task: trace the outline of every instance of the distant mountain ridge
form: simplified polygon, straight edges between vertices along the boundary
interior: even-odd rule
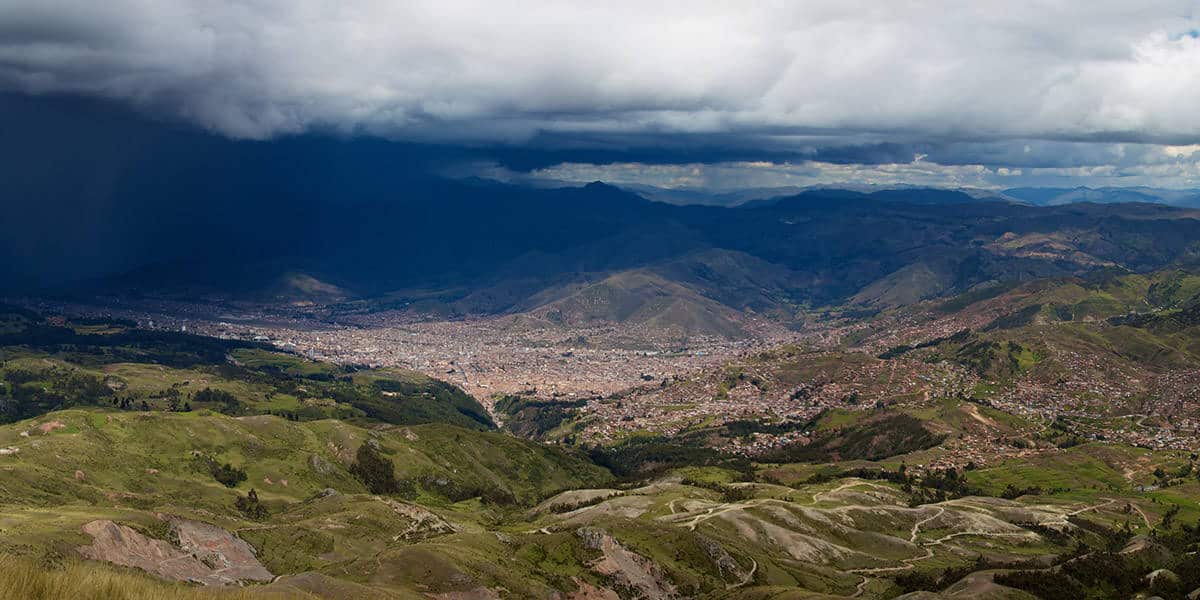
[[[1146,187],[1106,187],[1094,188],[1081,186],[1072,188],[1031,187],[1004,189],[1004,195],[1022,202],[1042,206],[1062,205],[1082,202],[1105,203],[1155,203],[1188,208],[1200,208],[1200,189],[1170,189]]]
[[[524,313],[562,325],[611,321],[678,327],[687,332],[737,336],[736,314],[749,311],[787,316],[803,306],[852,305],[881,309],[962,292],[982,283],[1082,274],[1105,267],[1141,272],[1195,259],[1200,249],[1200,212],[1152,204],[1077,204],[1038,206],[978,198],[966,192],[915,188],[866,192],[822,189],[734,208],[667,205],[600,182],[577,188],[536,189],[477,181],[419,180],[392,197],[369,195],[310,222],[292,219],[281,229],[267,216],[243,244],[261,249],[251,259],[218,250],[193,260],[143,269],[101,284],[119,291],[213,293],[223,296],[321,303],[383,298],[392,306],[418,306],[451,315]],[[226,240],[236,250],[242,238]]]

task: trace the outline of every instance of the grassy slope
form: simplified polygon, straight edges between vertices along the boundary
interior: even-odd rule
[[[685,286],[643,269],[613,274],[600,281],[548,290],[533,298],[530,306],[521,307],[532,315],[556,324],[573,325],[590,325],[607,322],[629,323],[678,332],[685,335],[712,335],[733,338],[744,336],[736,311]]]
[[[907,543],[914,524],[935,515],[936,508],[910,508],[897,484],[840,479],[819,484],[736,484],[737,473],[719,468],[686,468],[653,484],[579,507],[527,514],[527,507],[557,490],[611,486],[605,472],[562,452],[496,433],[480,433],[444,425],[364,428],[334,421],[294,422],[268,416],[234,418],[216,414],[135,413],[70,410],[0,428],[0,447],[18,446],[21,452],[0,458],[0,530],[5,531],[0,551],[58,560],[86,541],[78,526],[94,518],[109,518],[153,534],[156,512],[182,514],[238,531],[276,574],[319,573],[294,579],[295,588],[343,597],[383,591],[400,594],[419,589],[440,593],[503,587],[520,598],[572,590],[579,584],[613,585],[589,567],[599,554],[582,542],[579,527],[597,527],[613,535],[622,546],[650,560],[685,597],[748,597],[789,586],[849,596],[863,579],[848,569],[907,565],[929,548],[933,556],[910,563],[931,570],[965,564],[978,551],[1005,561],[1067,550],[1065,543],[1031,537],[1026,540],[970,535],[935,545],[937,538],[982,527],[1011,527],[980,517],[987,514],[1016,523],[1032,518],[1045,519],[1114,497],[1122,502],[1088,513],[1089,518],[1115,527],[1138,516],[1120,508],[1131,501],[1157,523],[1168,502],[1185,504],[1179,519],[1194,520],[1194,484],[1139,495],[1132,488],[1156,467],[1178,468],[1179,456],[1098,445],[971,472],[971,481],[991,490],[1009,482],[1073,488],[1012,502],[984,499],[944,504],[950,516],[924,524],[915,547]],[[494,485],[513,491],[519,506],[485,505],[474,499],[457,502],[443,496],[439,484],[423,485],[416,501],[456,526],[457,533],[422,533],[397,541],[413,522],[361,488],[344,468],[355,447],[372,438],[395,463],[398,477],[426,475],[467,486]],[[247,468],[250,480],[229,491],[193,468],[190,456],[196,450]],[[248,522],[232,509],[233,498],[253,485],[274,513],[266,522]],[[951,426],[970,424],[960,405],[945,405],[920,414]],[[885,572],[870,578],[867,598],[895,594]],[[738,567],[718,567],[711,543],[718,543]],[[164,586],[147,597],[175,598],[177,586]],[[314,497],[325,486],[339,489],[338,496]],[[755,573],[746,586],[735,587],[753,565]],[[43,434],[39,426],[50,421],[64,425]],[[681,478],[702,482],[703,487],[670,483]],[[0,579],[19,577],[0,565]],[[59,577],[63,572],[48,572],[35,577]],[[96,576],[111,577],[103,566]]]
[[[25,418],[47,411],[78,405],[114,406],[126,401],[126,407],[164,409],[172,405],[219,409],[230,414],[277,414],[299,419],[336,418],[383,421],[398,424],[443,422],[475,429],[495,428],[483,406],[457,387],[414,372],[395,369],[359,369],[318,362],[240,342],[173,333],[136,330],[122,324],[71,323],[54,327],[19,309],[0,309],[0,396],[0,423]],[[195,395],[206,387],[233,394],[241,405],[235,408],[197,401]]]
[[[100,564],[70,561],[60,566],[48,566],[22,558],[0,554],[0,597],[27,600],[58,600],[68,598],[94,600],[123,600],[127,599],[152,600],[254,600],[266,598],[280,600],[314,598],[297,590],[269,590],[262,588],[243,590],[213,590],[164,582],[132,570],[105,566]]]
[[[196,467],[192,454],[199,453],[245,468],[249,480],[239,488],[257,487],[265,500],[297,501],[328,487],[349,492],[366,491],[345,471],[359,445],[371,438],[395,464],[398,478],[443,480],[465,486],[508,491],[516,500],[527,502],[563,488],[604,481],[604,471],[560,450],[526,442],[503,434],[472,431],[448,425],[430,424],[407,427],[379,426],[369,429],[334,420],[294,422],[271,416],[230,417],[216,413],[107,412],[79,409],[59,412],[0,428],[0,446],[16,446],[21,452],[4,458],[4,490],[9,502],[39,506],[79,503],[113,503],[134,508],[185,508],[231,514],[232,493]],[[77,469],[85,474],[83,482],[74,477]],[[54,428],[43,434],[41,424]]]
[[[238,531],[259,548],[261,559],[278,574],[316,570],[368,584],[376,574],[375,558],[405,544],[394,537],[414,526],[414,521],[366,491],[346,470],[358,446],[372,439],[395,464],[397,477],[415,481],[418,501],[458,524],[466,546],[483,544],[482,523],[499,524],[544,497],[567,488],[604,486],[610,475],[585,460],[562,451],[503,435],[434,424],[407,427],[379,426],[368,429],[336,421],[294,422],[271,416],[230,417],[214,413],[134,413],[76,409],[52,413],[41,418],[0,427],[0,447],[15,446],[21,450],[0,460],[0,551],[50,559],[74,555],[73,548],[88,543],[79,526],[96,518],[111,519],[151,533],[156,530],[156,513],[178,514]],[[231,490],[218,483],[191,458],[196,451],[245,469],[249,479]],[[253,486],[273,514],[267,525],[246,520],[234,509],[234,500]],[[481,504],[478,499],[459,499],[478,492],[516,504]],[[445,561],[445,548],[430,555],[425,566]],[[415,575],[392,582],[400,590],[413,583]],[[490,547],[475,551],[492,558],[504,553]],[[324,499],[316,494],[327,487],[341,493]],[[39,425],[54,424],[45,434]]]
[[[1110,271],[1096,273],[1086,278],[1043,279],[1020,285],[996,286],[913,310],[935,319],[949,315],[960,323],[974,323],[971,330],[931,340],[913,340],[918,346],[897,346],[880,355],[886,357],[904,356],[932,362],[949,361],[964,366],[989,383],[977,389],[976,394],[984,398],[1020,379],[1057,390],[1065,380],[1092,380],[1125,389],[1134,401],[1153,401],[1158,390],[1151,384],[1157,376],[1200,367],[1200,332],[1195,316],[1200,305],[1200,274],[1182,270],[1165,270],[1144,274]],[[1081,401],[1103,401],[1076,389]]]

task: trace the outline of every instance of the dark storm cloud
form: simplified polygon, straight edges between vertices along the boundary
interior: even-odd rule
[[[55,0],[9,0],[0,7],[0,83],[11,90],[92,94],[157,109],[233,137],[262,138],[318,128],[375,133],[410,139],[524,142],[543,132],[567,134],[794,134],[820,130],[848,136],[862,134],[993,139],[999,137],[1180,142],[1200,135],[1200,114],[1190,106],[1200,94],[1200,40],[1186,33],[1195,29],[1193,2],[996,3],[820,2],[788,3],[523,3],[269,1],[240,2],[113,0],[104,3]]]
[[[469,160],[484,158],[516,171],[534,171],[562,163],[595,164],[633,163],[677,165],[762,162],[844,165],[906,165],[919,160],[952,168],[1027,169],[1131,168],[1175,164],[1174,181],[1185,184],[1196,161],[1162,146],[1188,146],[1200,140],[1200,55],[1195,2],[877,2],[873,1],[605,3],[270,0],[236,2],[127,0],[10,0],[0,4],[0,90],[35,95],[69,94],[104,99],[236,139],[266,139],[313,132],[462,147]]]

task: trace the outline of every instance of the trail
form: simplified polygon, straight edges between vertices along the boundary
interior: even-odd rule
[[[861,575],[863,579],[856,586],[855,591],[850,597],[859,597],[865,592],[865,587],[872,578],[868,575],[906,571],[915,568],[915,563],[929,559],[935,555],[930,547],[942,545],[948,541],[958,537],[971,536],[1006,537],[1021,537],[1036,536],[1037,534],[1030,531],[1012,532],[996,532],[976,530],[969,530],[949,534],[937,539],[921,543],[921,549],[926,553],[922,556],[903,559],[900,566],[854,569],[846,572]],[[910,542],[915,543],[921,527],[943,515],[945,511],[944,507],[938,506],[939,513],[915,523],[910,533]],[[1072,516],[1100,508],[1115,503],[1116,499],[1107,499],[1102,503],[1085,507],[1066,513],[1063,518],[1064,523],[1067,516]]]
[[[872,482],[863,480],[856,480],[841,485],[833,489],[826,491],[819,491],[813,494],[811,503],[814,504],[820,502],[820,497],[822,496],[834,494],[843,490],[859,486],[865,486],[874,487],[887,490],[890,492],[894,492],[893,488]]]
[[[704,513],[696,516],[688,525],[689,531],[695,531],[698,524],[702,521],[715,516],[714,512],[718,509],[715,507],[709,509]],[[724,512],[732,509],[730,506],[721,511]]]
[[[910,542],[915,544],[921,526],[926,524],[944,515],[945,511],[944,507],[939,506],[937,514],[918,522],[912,527],[910,535]]]
[[[854,598],[860,597],[865,591],[865,586],[873,579],[862,574],[862,580],[856,585],[855,592],[849,597]]]
[[[739,588],[745,586],[753,580],[758,564],[755,559],[751,558],[752,563],[752,567],[739,583],[733,584],[727,584],[727,590]]]
[[[1133,509],[1140,515],[1144,522],[1147,529],[1152,530],[1153,528],[1147,516],[1141,508],[1135,504],[1131,502],[1130,504]]]
[[[923,551],[922,555],[899,560],[900,564],[895,566],[855,569],[844,571],[861,576],[862,580],[856,584],[854,593],[849,597],[858,598],[864,594],[867,586],[876,575],[914,570],[916,563],[935,557],[933,547],[940,546],[953,539],[968,536],[1005,537],[1027,537],[1039,535],[1031,531],[999,532],[980,530],[970,530],[951,533],[936,539],[922,542],[917,541],[923,527],[943,516],[947,510],[945,506],[934,506],[936,513],[917,521],[910,530],[909,543],[915,544]],[[776,502],[788,506],[803,506],[796,503],[774,498],[760,498],[738,503],[720,505],[709,508],[689,518],[686,513],[677,513],[673,500],[668,505],[673,515],[678,514],[688,520],[681,522],[694,532],[700,523],[734,510],[742,510],[772,502]],[[812,495],[812,504],[818,504],[823,497],[848,489],[861,486],[874,487],[892,491],[889,487],[868,481],[857,480],[845,483],[827,491],[818,491]],[[1044,521],[1040,525],[1068,523],[1067,518],[1115,504],[1118,500],[1111,498],[1102,498],[1103,502],[1078,508],[1062,514],[1059,519]],[[754,561],[749,574],[740,583],[727,585],[727,590],[744,586],[752,580],[758,564]],[[873,507],[857,505],[842,505],[829,510],[868,509]],[[1134,504],[1133,509],[1138,511],[1146,525],[1150,527],[1148,516]]]
[[[768,503],[778,503],[787,506],[804,506],[798,503],[775,498],[758,498],[739,503],[727,504],[710,508],[701,513],[694,516],[686,524],[690,531],[694,531],[700,523],[734,510],[742,510]],[[867,481],[858,480],[846,483],[827,491],[820,491],[813,494],[812,504],[819,503],[821,496],[834,494],[843,490],[860,486],[868,486],[886,490],[890,492],[895,490],[887,486]],[[830,510],[869,509],[874,507],[866,505],[843,505]],[[675,512],[673,501],[668,505],[673,514],[688,514]]]
[[[1063,520],[1066,521],[1065,517],[1074,516],[1100,508],[1116,503],[1118,500],[1109,498],[1105,502],[1096,505],[1090,506],[1066,513]]]
[[[710,508],[692,518],[687,524],[689,530],[694,531],[701,522],[711,519],[731,511],[751,508],[769,503],[776,503],[791,507],[796,506],[804,506],[797,503],[775,498],[758,498],[739,503],[727,504]],[[828,492],[818,492],[814,497],[827,493],[834,493],[848,487],[859,485],[870,485],[886,489],[891,489],[867,482],[860,482],[852,484],[847,484]],[[873,508],[873,506],[865,505],[843,505],[829,510],[839,510],[858,509],[863,510]]]
[[[1037,536],[1039,535],[1031,531],[1011,532],[993,532],[981,530],[970,530],[949,534],[938,539],[924,544],[928,546],[940,545],[944,542],[957,537],[968,536],[1009,537],[1024,537]]]

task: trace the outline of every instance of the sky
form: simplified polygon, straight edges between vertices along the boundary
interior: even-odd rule
[[[228,139],[266,141],[311,134],[479,149],[468,161],[445,167],[460,173],[714,189],[845,183],[936,185],[994,188],[1034,185],[1138,185],[1200,188],[1200,1],[976,2],[837,1],[739,2],[525,2],[277,0],[7,0],[0,4],[0,92],[43,99],[71,97],[110,103],[163,122],[191,127]]]

